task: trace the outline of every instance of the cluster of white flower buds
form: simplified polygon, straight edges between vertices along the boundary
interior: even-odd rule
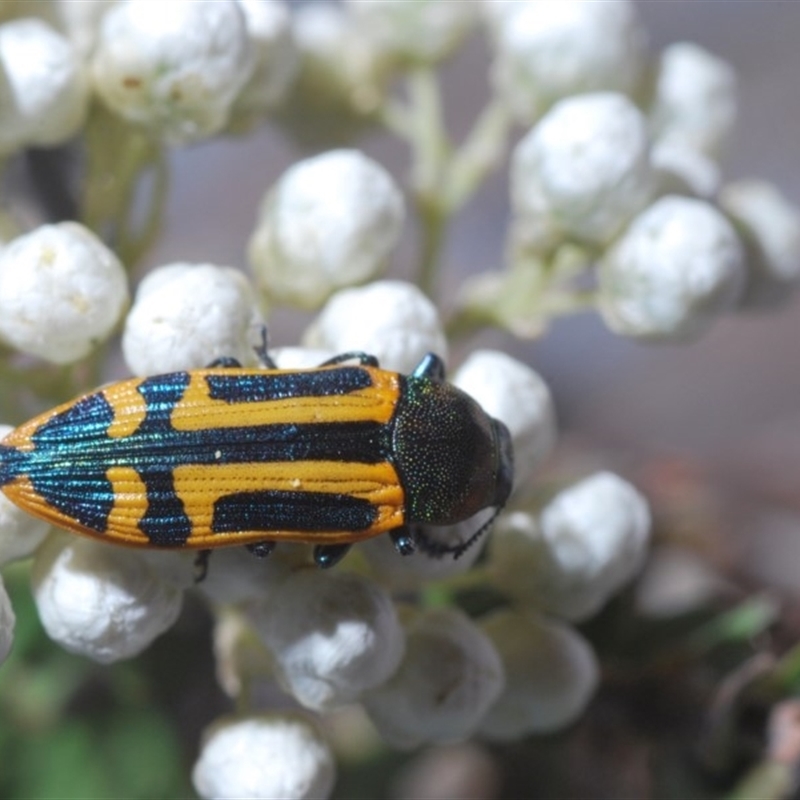
[[[303,6],[293,16],[280,0],[129,1],[55,4],[47,20],[24,18],[26,2],[8,4],[0,31],[0,160],[23,148],[61,144],[85,126],[92,93],[118,118],[169,145],[247,129],[266,114],[307,140],[344,141],[387,111],[387,78],[396,70],[430,68],[454,51],[472,29],[484,24],[493,51],[492,88],[503,112],[528,128],[511,159],[510,292],[465,292],[465,308],[480,309],[510,328],[551,290],[565,291],[560,269],[567,250],[594,269],[596,306],[610,328],[623,335],[656,341],[698,335],[717,316],[734,308],[772,306],[800,281],[800,215],[773,186],[754,180],[722,185],[717,159],[736,116],[735,80],[731,68],[696,45],[678,44],[664,51],[648,83],[645,34],[630,0],[482,0],[365,0]],[[478,737],[498,742],[564,729],[584,711],[600,679],[592,644],[573,626],[597,613],[641,569],[648,547],[651,514],[640,492],[616,474],[600,472],[561,488],[545,505],[534,499],[534,482],[557,439],[553,400],[545,381],[530,367],[498,350],[477,350],[463,359],[448,378],[510,431],[514,454],[514,489],[491,534],[455,560],[418,552],[401,558],[386,535],[355,546],[351,560],[359,569],[317,570],[305,545],[283,544],[265,561],[238,550],[216,551],[200,590],[216,614],[215,648],[221,685],[232,696],[244,696],[255,681],[274,681],[304,711],[243,713],[218,720],[207,732],[192,778],[201,797],[328,797],[336,779],[332,749],[314,716],[357,702],[386,743],[401,749]],[[124,363],[138,377],[200,367],[225,356],[259,369],[254,348],[270,307],[284,304],[315,312],[298,347],[269,351],[280,368],[310,368],[339,353],[361,351],[377,356],[382,368],[408,374],[431,351],[447,362],[449,345],[439,308],[415,283],[379,279],[398,245],[407,216],[403,194],[388,171],[356,149],[334,149],[294,164],[265,193],[247,249],[253,280],[235,267],[181,262],[153,268],[131,298],[121,260],[91,231],[75,221],[43,226],[18,236],[7,235],[0,218],[0,342],[10,350],[57,364],[74,364],[121,328]],[[35,603],[47,635],[70,651],[105,664],[137,655],[174,623],[196,578],[193,554],[131,551],[57,531],[28,516],[0,494],[0,565],[31,557]],[[410,601],[431,580],[452,588],[466,579],[494,591],[505,603],[484,617]],[[493,513],[487,509],[471,521],[425,533],[445,545],[466,541]],[[15,617],[0,581],[0,662],[11,649]],[[530,308],[514,282],[526,269],[541,272]]]

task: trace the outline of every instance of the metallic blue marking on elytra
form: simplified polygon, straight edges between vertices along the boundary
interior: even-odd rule
[[[98,438],[106,438],[108,427],[113,419],[113,409],[100,392],[83,398],[73,406],[47,420],[31,437],[35,449],[25,454],[24,470],[34,489],[48,504],[85,526],[100,533],[105,532],[114,501],[113,486],[106,476],[107,465],[97,461],[95,449]]]
[[[266,490],[260,491],[236,493],[219,498],[214,504],[214,513],[211,528],[214,533],[226,533],[244,531],[274,531],[279,530],[302,531],[329,531],[334,530],[355,531],[368,529],[377,519],[377,508],[367,500],[344,494]]]
[[[26,472],[25,462],[27,454],[14,447],[0,444],[0,487],[9,483]]]
[[[206,379],[211,399],[225,401],[230,403],[251,402],[261,402],[274,399],[342,395],[369,388],[373,383],[371,374],[363,368],[353,366],[336,369],[290,373],[273,373],[238,375],[207,375]]]
[[[184,510],[184,505],[175,492],[172,470],[155,470],[143,471],[139,474],[147,489],[148,508],[139,523],[139,528],[148,538],[151,544],[158,546],[174,547],[184,544],[191,532],[191,523]]]
[[[146,401],[146,415],[137,432],[143,433],[160,430],[171,430],[171,414],[177,404],[181,399],[190,381],[190,375],[186,372],[178,372],[156,376],[143,380],[136,388]]]

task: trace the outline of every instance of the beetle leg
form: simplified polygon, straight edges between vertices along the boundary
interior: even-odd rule
[[[208,572],[208,566],[211,553],[211,549],[204,549],[197,552],[194,563],[195,573],[195,583],[200,583],[204,581]]]
[[[389,535],[397,552],[401,555],[405,556],[410,555],[416,551],[417,537],[416,529],[412,531],[408,526],[401,526],[389,531]]]
[[[273,551],[276,545],[275,541],[267,540],[256,542],[245,545],[246,548],[250,553],[259,558],[264,558],[270,555]]]
[[[350,351],[333,357],[323,362],[319,366],[321,367],[337,365],[350,360],[357,360],[361,365],[375,367],[379,367],[378,359],[374,356],[365,353],[360,351]]]
[[[259,359],[260,363],[267,369],[278,369],[278,366],[274,360],[268,355],[268,333],[266,325],[261,325],[261,341],[259,345],[254,348],[254,350]]]
[[[319,567],[327,569],[337,564],[345,555],[351,547],[351,544],[333,544],[329,545],[317,545],[314,549],[314,560]]]
[[[242,364],[236,359],[232,357],[220,357],[209,363],[206,367],[207,369],[220,367],[225,368],[241,368]]]
[[[445,378],[445,366],[443,360],[437,355],[433,353],[428,353],[419,363],[412,373],[412,377],[419,378],[426,378],[434,382],[443,382]]]

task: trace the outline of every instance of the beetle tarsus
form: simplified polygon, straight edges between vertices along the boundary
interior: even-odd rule
[[[247,543],[246,548],[250,553],[259,558],[265,558],[271,554],[275,548],[277,542],[269,540],[265,540],[248,544]]]
[[[417,548],[417,539],[416,532],[405,526],[389,531],[389,535],[398,554],[405,556],[413,554]]]
[[[243,364],[233,357],[221,357],[216,359],[215,359],[206,366],[206,368],[241,368]]]
[[[198,551],[194,561],[195,575],[195,583],[200,583],[204,581],[208,573],[208,567],[211,554],[211,549],[204,549]]]
[[[349,544],[335,544],[333,545],[317,545],[314,549],[314,559],[316,564],[321,568],[326,569],[335,566],[345,555],[352,546]]]

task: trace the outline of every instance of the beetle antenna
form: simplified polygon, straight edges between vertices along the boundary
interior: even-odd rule
[[[439,558],[445,555],[452,555],[454,559],[458,559],[469,549],[477,543],[480,539],[492,526],[497,517],[504,508],[499,505],[489,519],[464,541],[454,545],[447,545],[431,540],[424,532],[421,526],[416,530],[415,542],[418,549],[431,556]]]

